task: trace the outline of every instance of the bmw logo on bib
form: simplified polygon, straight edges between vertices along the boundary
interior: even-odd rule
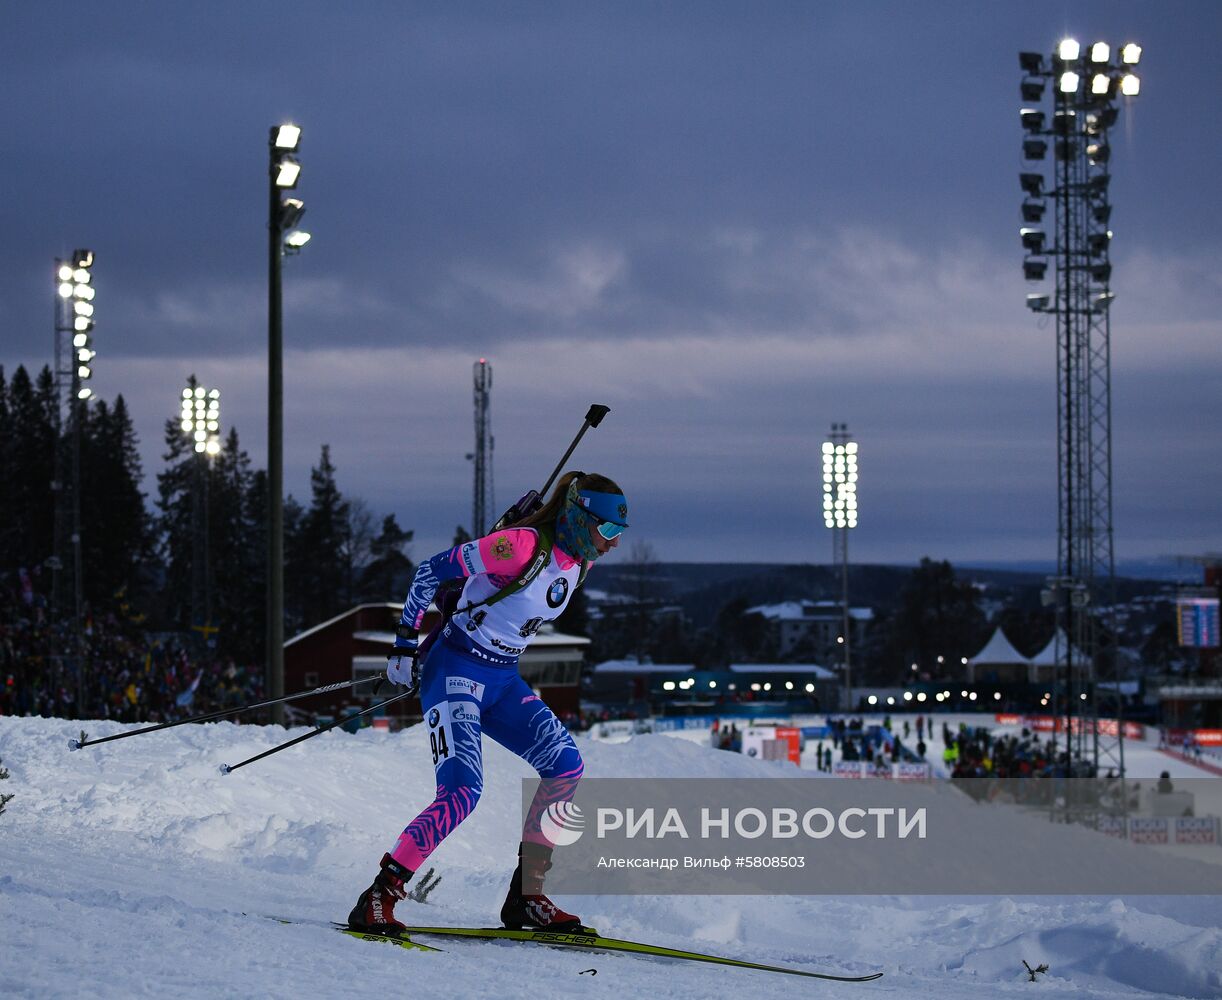
[[[547,602],[550,608],[558,608],[563,604],[568,592],[569,582],[567,577],[561,576],[556,579],[549,587],[547,594]]]

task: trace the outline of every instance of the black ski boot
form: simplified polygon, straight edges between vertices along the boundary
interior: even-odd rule
[[[381,861],[381,869],[369,888],[364,891],[349,915],[348,924],[351,929],[384,934],[395,934],[405,929],[405,925],[395,919],[393,909],[395,903],[407,897],[406,884],[414,873],[398,863],[387,852]]]
[[[580,919],[556,906],[542,891],[544,875],[551,867],[552,848],[524,841],[519,846],[519,861],[511,880],[511,884],[501,911],[501,921],[506,928],[515,930],[524,929],[571,933],[587,932]]]

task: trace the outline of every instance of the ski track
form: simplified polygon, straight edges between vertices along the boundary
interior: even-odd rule
[[[882,981],[841,985],[756,972],[511,944],[435,940],[440,955],[354,940],[321,925],[344,916],[399,830],[432,795],[433,779],[422,732],[330,734],[224,777],[217,770],[284,740],[284,729],[218,723],[180,728],[72,753],[66,747],[82,723],[54,719],[0,718],[0,757],[12,776],[0,789],[15,796],[0,819],[0,995],[20,997],[299,998],[417,993],[422,984],[449,997],[615,997],[661,994],[672,1000],[738,993],[752,997],[888,997],[939,1000],[1040,995],[1053,998],[1222,997],[1222,867],[1218,895],[1190,897],[888,897],[750,896],[560,897],[593,925],[614,936],[839,974],[886,973]],[[485,743],[488,783],[479,808],[431,858],[443,880],[427,905],[400,904],[409,923],[485,925],[493,922],[514,860],[522,780],[530,769],[489,741]],[[590,776],[778,777],[793,770],[709,749],[689,733],[687,739],[645,735],[614,746],[578,738]],[[1175,766],[1152,746],[1134,747],[1130,768]],[[1036,987],[1026,981],[1021,960],[1052,966]],[[113,722],[82,724],[94,739],[126,728]],[[1199,777],[1201,772],[1182,762],[1172,777]],[[281,915],[305,922],[285,926],[257,915]]]

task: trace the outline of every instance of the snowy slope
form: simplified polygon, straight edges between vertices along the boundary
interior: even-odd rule
[[[846,986],[748,972],[522,946],[451,942],[437,955],[356,941],[319,926],[287,926],[243,914],[281,914],[313,920],[342,919],[400,829],[433,794],[432,773],[422,731],[327,735],[223,777],[218,766],[239,761],[286,738],[282,729],[217,724],[184,727],[70,754],[66,746],[81,724],[59,720],[0,718],[0,758],[13,776],[0,789],[16,795],[0,818],[0,994],[31,997],[322,997],[442,994],[448,997],[691,997],[880,996],[950,1000],[1039,995],[1050,997],[1222,996],[1222,897],[1043,898],[1029,897],[560,897],[588,922],[614,935],[833,972],[885,971],[882,981]],[[520,779],[529,776],[525,765],[487,741],[485,794],[475,814],[432,857],[444,880],[427,905],[406,911],[418,923],[494,923],[519,837]],[[776,777],[789,770],[662,736],[644,736],[616,746],[580,740],[588,775],[604,777]],[[1037,987],[1024,981],[1021,960],[1052,965]],[[122,729],[115,723],[85,724],[93,739]]]

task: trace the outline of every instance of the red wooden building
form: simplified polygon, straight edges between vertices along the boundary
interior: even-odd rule
[[[394,641],[394,632],[403,604],[387,602],[358,605],[287,640],[284,648],[285,692],[289,692],[380,675],[385,673],[387,653]],[[588,638],[557,633],[547,624],[535,637],[520,659],[519,672],[558,715],[577,714],[580,679]],[[366,685],[290,702],[288,717],[295,722],[312,722],[317,715],[334,716],[356,705],[362,709],[391,695],[395,689],[371,681]],[[392,729],[418,721],[422,715],[418,700],[405,699],[387,709]],[[432,608],[425,620],[426,630],[436,618]]]

